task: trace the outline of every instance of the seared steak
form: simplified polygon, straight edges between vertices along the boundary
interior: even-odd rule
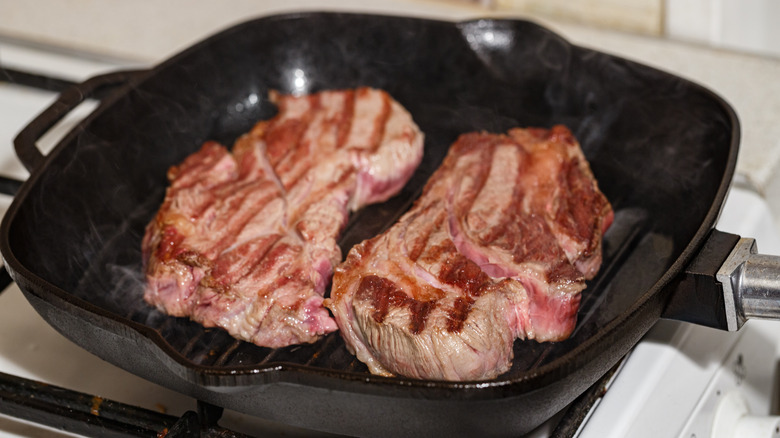
[[[463,134],[452,146],[443,163],[428,182],[420,199],[389,231],[354,247],[335,271],[331,295],[324,305],[331,309],[350,350],[376,374],[396,374],[424,379],[468,380],[492,378],[510,369],[515,338],[555,341],[568,337],[575,326],[580,294],[601,263],[601,236],[613,218],[611,206],[600,191],[578,144],[568,129],[559,125],[549,129],[513,129],[506,135],[479,133]]]
[[[311,341],[338,328],[321,301],[335,264],[342,260],[336,239],[348,219],[348,212],[369,203],[383,201],[397,192],[412,174],[422,158],[423,135],[404,108],[383,91],[363,87],[356,90],[330,91],[304,96],[270,94],[279,111],[273,119],[258,123],[251,131],[238,139],[231,152],[215,142],[206,142],[201,149],[168,171],[170,184],[159,212],[147,227],[142,246],[147,280],[145,300],[172,316],[186,316],[208,327],[219,326],[235,337],[263,346],[278,347]]]

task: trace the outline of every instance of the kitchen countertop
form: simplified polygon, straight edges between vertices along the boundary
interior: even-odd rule
[[[417,16],[450,20],[492,17],[524,18],[533,20],[559,33],[573,43],[616,55],[662,69],[701,84],[715,91],[732,105],[740,118],[742,138],[737,170],[739,182],[752,188],[767,200],[775,218],[780,218],[780,79],[780,59],[766,58],[656,38],[616,32],[537,17],[522,16],[515,12],[484,7],[488,2],[417,0],[339,0],[324,6],[315,1],[297,0],[273,1],[235,0],[216,2],[179,0],[162,2],[142,0],[136,2],[72,0],[37,0],[3,5],[4,12],[0,19],[0,37],[64,50],[69,53],[113,60],[116,65],[152,65],[222,29],[257,16],[306,10],[331,10]],[[0,48],[0,61],[5,56]]]

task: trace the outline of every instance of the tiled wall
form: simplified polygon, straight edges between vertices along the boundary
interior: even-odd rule
[[[0,36],[29,40],[56,46],[124,58],[149,60],[162,59],[205,35],[252,16],[294,10],[304,7],[311,9],[323,4],[320,0],[228,0],[217,2],[202,0],[99,0],[30,0],[19,2],[0,0]],[[435,15],[455,19],[481,14],[521,15],[577,23],[598,28],[649,36],[669,38],[780,58],[780,6],[780,0],[334,0],[327,5],[341,9],[397,14]]]
[[[663,31],[664,0],[492,0],[490,7],[505,10],[514,10],[534,15],[546,16],[614,30],[631,32],[657,36],[661,35]]]
[[[657,36],[761,55],[780,57],[780,1],[776,0],[474,0],[486,7],[572,21],[607,29]]]
[[[666,13],[665,34],[672,38],[697,42],[727,49],[780,57],[780,1],[774,0],[685,0],[681,1],[667,0]]]

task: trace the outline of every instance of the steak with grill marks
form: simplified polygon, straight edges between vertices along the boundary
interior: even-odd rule
[[[144,299],[169,315],[186,316],[208,327],[221,327],[237,338],[272,348],[313,341],[338,328],[321,301],[335,264],[342,260],[336,239],[347,221],[349,212],[369,203],[383,201],[399,191],[415,170],[422,157],[423,136],[407,111],[384,91],[366,88],[325,92],[302,96],[270,94],[279,111],[273,119],[262,121],[237,140],[231,152],[215,142],[206,142],[201,149],[168,171],[169,185],[161,208],[146,230],[142,245],[147,283]]]
[[[452,146],[442,165],[431,177],[416,204],[388,232],[355,246],[335,271],[331,295],[324,305],[332,310],[348,348],[376,374],[447,380],[490,379],[510,369],[515,338],[555,341],[568,337],[575,326],[581,291],[601,266],[601,236],[613,219],[612,207],[599,189],[578,143],[567,128],[557,125],[551,129],[512,129],[505,135],[482,133],[463,134]]]

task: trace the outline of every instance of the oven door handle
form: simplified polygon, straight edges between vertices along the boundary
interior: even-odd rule
[[[43,164],[45,157],[37,145],[38,140],[44,135],[56,124],[80,104],[88,99],[102,100],[119,87],[129,84],[132,80],[150,72],[146,70],[124,70],[95,76],[79,84],[74,85],[64,90],[51,105],[32,120],[14,139],[14,145],[17,156],[28,171],[32,173]]]

